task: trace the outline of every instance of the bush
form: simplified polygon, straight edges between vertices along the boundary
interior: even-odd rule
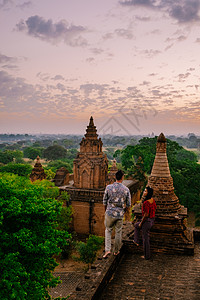
[[[77,250],[80,256],[80,260],[88,264],[91,263],[93,263],[96,258],[97,252],[101,247],[104,241],[104,237],[97,236],[93,235],[90,235],[88,239],[87,238],[86,243],[82,242],[79,242],[77,246]]]

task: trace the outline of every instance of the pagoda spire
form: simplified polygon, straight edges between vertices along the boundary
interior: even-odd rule
[[[94,124],[93,118],[91,115],[89,125],[87,127],[85,137],[87,139],[97,139],[98,135],[97,134],[96,126]]]
[[[161,133],[157,140],[156,150],[156,154],[151,174],[148,180],[148,185],[153,188],[154,192],[154,196],[157,206],[157,214],[177,214],[181,207],[178,197],[175,195],[174,191],[173,180],[171,176],[168,161],[166,152],[166,148],[167,144],[166,139],[163,133]]]
[[[89,125],[90,127],[94,127],[94,123],[93,118],[91,115]]]
[[[163,133],[161,133],[157,139],[156,154],[153,166],[151,173],[151,176],[162,177],[169,177],[171,176],[170,173],[168,161],[166,151],[166,139]]]

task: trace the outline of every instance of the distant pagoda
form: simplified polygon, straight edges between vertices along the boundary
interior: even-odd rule
[[[36,161],[36,162],[33,169],[32,170],[30,177],[30,180],[33,182],[37,180],[42,180],[46,178],[46,174],[45,174],[44,170],[40,161],[40,157],[38,155]]]

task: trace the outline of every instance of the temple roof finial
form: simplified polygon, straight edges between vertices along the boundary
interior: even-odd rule
[[[161,133],[158,138],[157,141],[156,150],[156,154],[154,162],[151,173],[151,176],[160,177],[171,177],[169,167],[166,151],[166,145],[167,147],[166,139],[163,133]]]
[[[92,115],[90,118],[89,126],[94,126],[94,123]]]
[[[96,126],[94,126],[94,123],[93,118],[91,115],[89,125],[87,126],[86,133],[85,135],[86,139],[97,139],[98,135],[97,134]]]
[[[166,139],[163,133],[160,133],[159,138],[158,136],[157,142],[166,142]]]

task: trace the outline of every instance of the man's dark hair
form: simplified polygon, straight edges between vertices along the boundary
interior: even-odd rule
[[[117,180],[121,180],[124,174],[124,172],[122,170],[118,170],[115,175]]]

